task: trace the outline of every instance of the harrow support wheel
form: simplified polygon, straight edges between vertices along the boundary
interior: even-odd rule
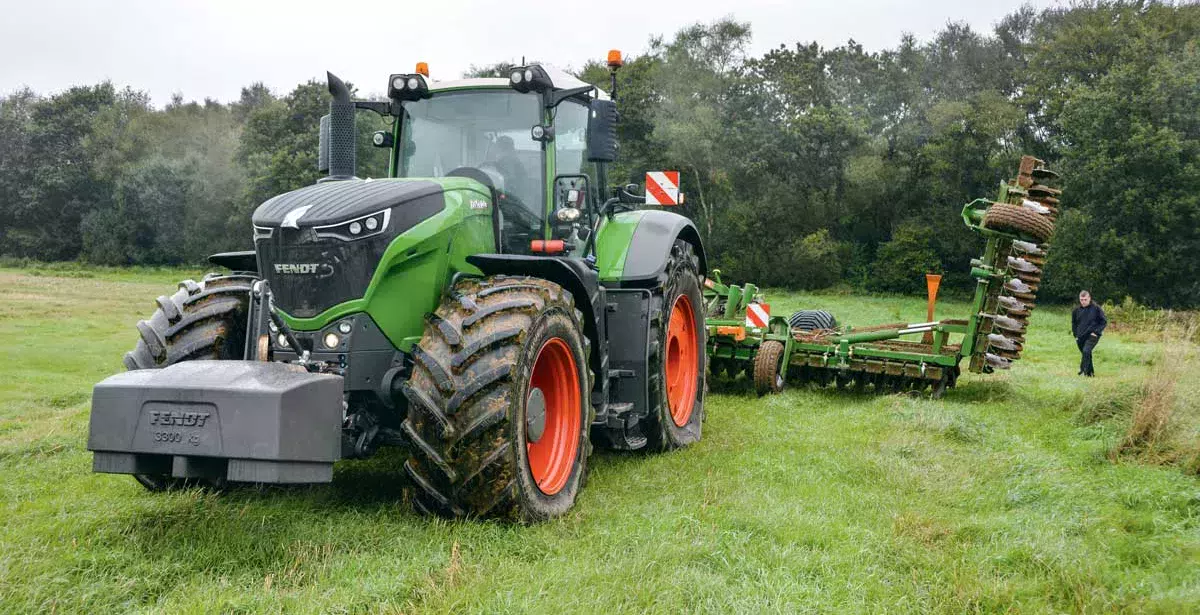
[[[571,294],[556,284],[539,278],[495,276],[482,280],[461,280],[450,290],[434,313],[427,316],[424,335],[414,349],[413,377],[401,387],[410,405],[402,429],[409,442],[410,457],[404,466],[414,486],[413,504],[419,512],[451,518],[493,517],[528,523],[559,516],[571,508],[585,481],[590,444],[592,374],[588,368],[589,342],[583,333],[582,314],[575,308]]]
[[[1043,243],[1054,234],[1054,222],[1048,217],[1022,206],[1003,203],[994,203],[986,211],[983,222],[984,227],[998,231],[1025,235],[1034,238],[1037,243]]]
[[[768,340],[762,343],[755,357],[754,364],[754,379],[755,389],[759,396],[771,393],[779,393],[784,387],[784,379],[781,372],[784,350],[784,345],[778,341]]]
[[[825,310],[801,310],[793,313],[787,320],[791,328],[807,331],[822,330],[831,330],[837,328],[837,320],[831,313]]]

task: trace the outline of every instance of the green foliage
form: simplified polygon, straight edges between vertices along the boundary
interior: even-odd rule
[[[143,162],[122,176],[116,187],[116,209],[94,210],[85,216],[82,225],[84,259],[96,263],[114,265],[178,264],[183,261],[184,236],[188,228],[188,204],[194,201],[196,186],[190,167],[180,162],[156,157]]]
[[[920,293],[925,270],[944,270],[947,288],[967,288],[970,260],[980,254],[982,241],[960,223],[962,203],[995,194],[998,184],[1014,174],[1020,154],[1034,154],[1065,175],[1062,214],[1039,298],[1067,303],[1083,285],[1104,297],[1129,297],[1158,308],[1200,306],[1200,91],[1200,6],[1149,1],[1100,0],[1044,10],[1018,8],[986,33],[952,21],[927,41],[905,36],[895,48],[869,51],[852,39],[830,49],[804,40],[752,55],[750,26],[730,18],[687,26],[669,37],[651,37],[645,53],[628,57],[618,73],[621,155],[608,176],[612,185],[643,181],[645,170],[678,169],[688,202],[675,210],[696,220],[711,258],[731,278],[810,289],[844,281],[870,289]],[[25,89],[0,100],[0,254],[49,260],[81,258],[101,262],[195,262],[211,251],[248,247],[248,216],[261,201],[316,180],[317,123],[328,101],[323,83],[311,80],[281,97],[255,82],[230,104],[176,100],[163,109],[151,109],[144,94],[103,83],[42,97]],[[370,132],[390,126],[366,111],[359,114],[359,175],[378,178],[387,172],[387,152],[368,146]],[[595,60],[578,71],[580,78],[608,90],[611,71]],[[472,66],[466,76],[505,77],[512,61]],[[154,222],[127,222],[135,210]],[[166,219],[181,225],[182,233],[161,225]],[[180,209],[166,195],[188,199]]]
[[[827,229],[821,229],[791,243],[790,261],[794,264],[785,285],[803,289],[822,289],[832,286],[842,278],[844,253],[843,245],[831,239]]]
[[[1109,324],[1105,331],[1118,331],[1155,339],[1179,340],[1184,339],[1200,344],[1200,312],[1155,309],[1138,302],[1130,296],[1126,296],[1119,302],[1107,301],[1102,304]]]
[[[867,284],[867,288],[874,291],[914,294],[925,291],[925,273],[942,273],[941,265],[934,248],[934,230],[916,221],[909,221],[897,228],[891,240],[882,244],[879,248]]]

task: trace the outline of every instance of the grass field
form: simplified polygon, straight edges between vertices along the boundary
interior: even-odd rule
[[[764,399],[739,391],[710,394],[703,442],[687,450],[665,455],[599,453],[591,458],[592,476],[575,509],[563,519],[533,527],[443,522],[416,517],[404,501],[402,461],[396,454],[340,464],[333,485],[309,488],[148,494],[126,476],[92,475],[85,440],[91,385],[121,368],[121,355],[136,340],[132,326],[181,275],[176,271],[60,271],[0,269],[0,337],[10,348],[0,393],[0,613],[281,612],[293,613],[622,612],[1200,612],[1200,480],[1178,467],[1110,460],[1109,453],[1125,434],[1131,400],[1163,356],[1151,340],[1114,332],[1097,348],[1097,379],[1076,378],[1077,358],[1064,310],[1038,309],[1025,356],[1010,373],[966,377],[940,401],[795,389]],[[845,323],[923,319],[923,301],[912,299],[772,294],[776,314],[803,306],[829,308]],[[1190,366],[1179,375],[1179,403],[1190,403],[1200,374]],[[966,315],[965,304],[947,302],[940,315]]]

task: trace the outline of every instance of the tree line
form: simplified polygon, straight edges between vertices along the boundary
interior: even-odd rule
[[[1063,209],[1040,296],[1066,302],[1082,287],[1116,301],[1127,295],[1152,306],[1195,307],[1200,302],[1200,48],[1200,7],[1156,2],[1095,1],[1046,10],[1018,9],[985,33],[951,22],[926,42],[907,36],[894,48],[870,52],[853,40],[832,49],[801,42],[752,56],[750,27],[733,19],[690,26],[669,37],[655,37],[618,72],[622,152],[613,180],[640,181],[645,170],[679,169],[688,201],[680,210],[695,220],[726,279],[815,290],[839,284],[880,292],[923,292],[923,273],[942,272],[949,287],[969,288],[969,264],[983,245],[958,216],[963,203],[992,195],[1026,152],[1044,159],[1064,176]],[[264,199],[314,182],[318,121],[328,103],[323,82],[310,81],[281,96],[253,83],[232,103],[174,101],[156,110],[144,93],[103,83],[44,96],[24,89],[0,98],[0,255],[115,264],[176,264],[200,262],[210,252],[249,247],[249,215]],[[382,176],[387,166],[382,152],[366,146],[367,135],[384,124],[369,113],[360,113],[360,175]],[[577,70],[581,78],[608,89],[608,69],[598,61]],[[503,63],[471,68],[471,75],[503,74]]]

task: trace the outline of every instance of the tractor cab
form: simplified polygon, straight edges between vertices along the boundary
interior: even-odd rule
[[[514,254],[583,252],[578,230],[588,228],[597,207],[603,167],[613,159],[615,132],[614,114],[601,112],[613,105],[607,93],[564,72],[552,68],[533,65],[513,68],[508,78],[481,78],[439,82],[427,81],[424,74],[392,75],[388,111],[393,117],[392,131],[376,133],[373,143],[391,150],[390,176],[396,178],[466,177],[480,182],[492,191],[499,252]],[[597,146],[589,150],[589,134]]]

